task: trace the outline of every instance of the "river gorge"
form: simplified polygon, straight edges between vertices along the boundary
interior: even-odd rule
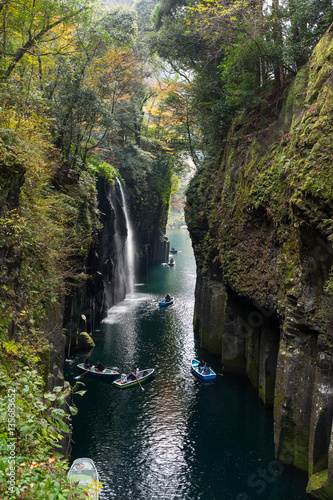
[[[133,293],[129,293],[125,300],[110,308],[107,317],[94,329],[93,336],[96,345],[90,354],[90,361],[102,360],[105,365],[119,366],[122,372],[129,373],[136,365],[142,368],[156,368],[153,379],[139,386],[123,390],[116,389],[111,383],[86,376],[81,379],[87,392],[83,397],[74,399],[80,411],[73,419],[72,457],[89,456],[95,461],[104,484],[100,499],[186,499],[239,500],[262,498],[266,500],[301,500],[305,498],[306,477],[281,464],[276,464],[274,458],[273,419],[272,411],[265,409],[247,379],[223,373],[219,360],[202,349],[193,334],[194,295],[196,268],[190,239],[187,230],[173,230],[168,233],[170,244],[180,250],[174,257],[177,264],[173,267],[154,265],[138,282]],[[195,378],[190,370],[191,358],[205,358],[217,373],[217,380],[205,383]],[[73,384],[78,373],[76,364],[82,362],[87,353],[66,360],[65,377]],[[175,303],[165,310],[158,308],[158,302],[167,292],[174,295]]]

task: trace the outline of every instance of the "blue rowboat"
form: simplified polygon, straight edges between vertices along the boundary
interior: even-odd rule
[[[173,304],[174,300],[173,296],[172,298],[171,296],[169,301],[163,300],[158,303],[160,307],[165,307],[170,305]]]
[[[177,252],[177,251],[174,247],[170,247],[172,248],[169,250],[169,253],[176,254]]]
[[[195,375],[202,380],[203,380],[207,381],[216,379],[216,374],[209,366],[209,374],[205,374],[199,370],[199,361],[194,359],[193,361],[192,359],[192,366],[191,364],[192,370],[192,371],[194,374]]]

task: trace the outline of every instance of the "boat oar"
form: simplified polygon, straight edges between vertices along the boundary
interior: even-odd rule
[[[135,377],[139,385],[143,392],[145,390],[140,383],[140,382],[137,377]]]
[[[75,377],[76,380],[80,379],[82,377],[88,373],[88,371],[84,372],[84,373],[80,375]]]

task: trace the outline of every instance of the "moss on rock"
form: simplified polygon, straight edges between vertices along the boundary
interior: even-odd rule
[[[90,335],[86,332],[81,332],[78,337],[78,349],[80,350],[87,351],[95,347],[95,344],[93,340]]]
[[[329,480],[328,470],[327,469],[314,474],[309,479],[306,491],[307,495],[307,498],[311,499],[322,500],[331,500],[333,497],[333,479]]]

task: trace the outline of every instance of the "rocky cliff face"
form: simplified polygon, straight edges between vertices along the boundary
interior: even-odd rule
[[[158,161],[154,164],[154,168],[149,169],[144,176],[138,179],[133,175],[129,175],[128,170],[119,168],[122,175],[125,180],[129,203],[129,208],[136,235],[137,266],[136,267],[138,276],[147,272],[149,266],[154,264],[168,261],[169,249],[169,242],[165,235],[168,218],[169,203],[171,190],[171,171],[168,162]]]
[[[276,107],[282,109],[273,121],[263,123],[264,107],[236,119],[231,127],[222,159],[217,165],[211,165],[196,174],[188,190],[186,217],[193,243],[198,272],[194,325],[202,347],[219,356],[224,370],[248,376],[264,403],[274,408],[276,458],[308,472],[309,476],[308,494],[313,498],[333,498],[333,436],[332,427],[333,405],[333,249],[333,166],[333,34],[331,29],[316,47],[309,63],[301,70]]]
[[[108,309],[114,304],[124,299],[126,292],[126,276],[121,276],[122,270],[117,270],[119,262],[123,262],[125,242],[127,235],[127,230],[119,193],[116,186],[103,179],[98,179],[97,186],[98,206],[100,213],[101,228],[95,241],[91,244],[83,271],[88,276],[81,286],[75,286],[65,299],[64,318],[64,326],[67,338],[67,352],[74,351],[80,348],[80,332],[86,332],[91,333],[96,325],[106,314]]]

